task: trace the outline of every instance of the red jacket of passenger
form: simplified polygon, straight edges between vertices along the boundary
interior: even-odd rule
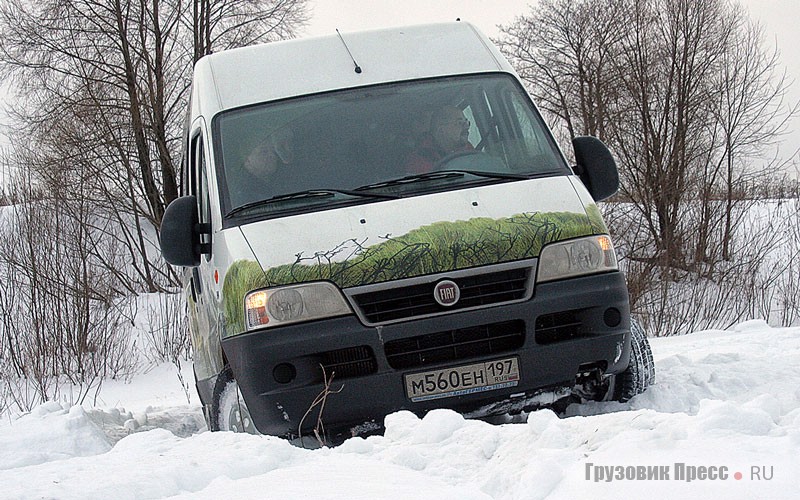
[[[407,159],[405,167],[407,173],[412,174],[420,174],[432,171],[435,164],[442,159],[450,154],[465,151],[473,151],[474,147],[469,143],[455,151],[447,152],[436,146],[431,136],[427,135],[421,142],[417,149],[411,153]]]

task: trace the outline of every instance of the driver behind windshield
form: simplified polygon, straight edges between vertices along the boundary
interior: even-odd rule
[[[470,122],[459,108],[454,106],[444,106],[434,111],[431,116],[429,132],[423,137],[415,151],[410,154],[406,164],[406,171],[411,174],[420,174],[432,171],[438,162],[450,155],[457,153],[474,150],[473,146],[468,140]]]
[[[231,196],[236,206],[260,200],[292,190],[296,182],[292,165],[294,154],[294,135],[290,128],[284,128],[273,132],[260,141],[245,157],[241,168],[231,181]]]

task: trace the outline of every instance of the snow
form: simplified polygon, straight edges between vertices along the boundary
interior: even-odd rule
[[[235,496],[242,499],[305,498],[332,499],[468,499],[683,498],[795,498],[800,481],[800,383],[800,328],[772,328],[762,321],[749,321],[725,331],[703,331],[684,336],[651,339],[657,371],[657,384],[627,403],[574,404],[562,418],[547,410],[531,413],[526,423],[487,424],[443,409],[431,412],[421,419],[406,411],[387,416],[385,435],[351,439],[336,448],[305,449],[274,437],[206,432],[195,394],[186,395],[173,365],[160,366],[126,384],[106,381],[94,406],[48,402],[21,417],[0,422],[0,499],[154,499],[158,498],[213,499]],[[184,366],[184,380],[191,380],[190,366]]]

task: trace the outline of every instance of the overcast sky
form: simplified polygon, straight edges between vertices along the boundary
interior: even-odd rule
[[[309,25],[301,32],[301,36],[314,36],[334,33],[336,28],[343,32],[411,24],[450,21],[459,18],[474,24],[491,37],[498,36],[497,24],[509,24],[516,16],[530,13],[529,0],[311,0],[312,16]],[[790,96],[793,101],[800,101],[800,28],[798,24],[800,17],[800,0],[741,0],[753,16],[763,24],[770,43],[775,43],[781,52],[784,64],[789,75],[795,81]],[[792,131],[784,140],[781,149],[781,158],[787,158],[800,147],[800,117],[790,124]],[[4,142],[0,133],[0,146]]]
[[[333,34],[337,28],[343,32],[411,24],[462,20],[471,22],[491,37],[499,35],[497,24],[509,24],[516,16],[529,13],[531,2],[526,0],[343,0],[311,0],[312,14],[311,21],[302,34],[306,36]],[[789,97],[794,101],[800,101],[800,9],[800,0],[741,0],[753,17],[763,25],[770,45],[777,44],[789,77],[795,81]],[[792,132],[785,137],[779,153],[782,159],[788,159],[800,146],[800,118],[796,118],[790,125]]]
[[[392,26],[447,21],[452,21],[458,18],[473,23],[490,36],[498,35],[497,25],[510,23],[516,16],[530,13],[530,1],[525,0],[352,0],[311,0],[312,18],[303,35],[333,34],[336,28],[343,32]],[[800,0],[741,0],[753,16],[763,24],[769,36],[774,38],[788,59],[800,46],[800,29],[797,24],[800,17]],[[800,57],[794,57],[793,61],[786,62],[800,73]]]
[[[382,27],[435,22],[453,21],[459,18],[473,23],[490,36],[497,35],[496,25],[511,22],[515,16],[528,12],[527,2],[520,0],[496,0],[490,1],[464,0],[311,0],[312,19],[305,32],[310,35],[330,34],[337,28],[342,32]]]

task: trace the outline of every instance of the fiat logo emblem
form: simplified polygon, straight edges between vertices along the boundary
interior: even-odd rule
[[[439,305],[447,307],[455,305],[460,298],[460,290],[458,286],[455,282],[448,280],[442,280],[435,285],[434,290],[434,299]]]

